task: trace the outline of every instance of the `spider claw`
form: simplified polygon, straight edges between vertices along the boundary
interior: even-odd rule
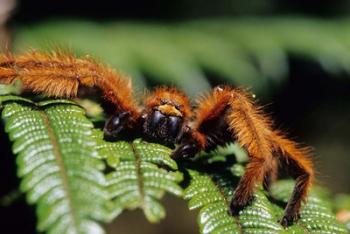
[[[244,207],[244,205],[239,204],[236,200],[232,200],[230,204],[229,214],[233,216],[237,216],[239,214],[239,210],[240,212]]]
[[[295,222],[300,218],[300,215],[298,214],[285,214],[279,222],[282,226],[286,228],[287,227],[291,225]]]
[[[237,216],[241,210],[242,210],[248,205],[252,203],[254,199],[252,195],[246,202],[243,202],[240,200],[235,196],[231,201],[230,205],[229,214],[233,216]]]

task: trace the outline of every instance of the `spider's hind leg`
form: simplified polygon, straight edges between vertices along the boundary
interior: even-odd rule
[[[294,222],[299,218],[300,211],[302,203],[306,201],[307,197],[308,191],[313,181],[314,176],[313,165],[310,155],[311,153],[309,148],[305,147],[301,147],[296,143],[284,137],[282,133],[276,131],[273,136],[275,146],[279,148],[280,152],[280,160],[285,166],[285,168],[288,168],[288,172],[292,177],[296,179],[294,189],[285,209],[283,218],[279,222],[285,227],[290,225]]]
[[[280,222],[285,228],[290,225],[298,219],[300,215],[300,210],[302,202],[305,202],[308,190],[311,185],[313,174],[313,172],[299,161],[292,158],[288,158],[289,170],[291,172],[291,176],[296,179],[295,186],[292,193],[291,197],[288,202],[284,212],[284,215]]]

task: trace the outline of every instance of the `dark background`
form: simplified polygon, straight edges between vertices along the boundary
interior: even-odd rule
[[[295,55],[289,55],[290,72],[287,83],[273,92],[271,96],[260,101],[264,104],[268,104],[267,109],[276,120],[277,125],[286,129],[299,141],[314,146],[316,153],[315,161],[318,173],[318,183],[325,185],[331,189],[333,193],[341,193],[350,192],[350,184],[348,180],[350,173],[350,139],[349,135],[350,127],[350,78],[348,74],[342,74],[332,75],[323,70],[317,63]],[[43,21],[54,18],[81,18],[96,21],[104,21],[125,19],[138,21],[175,22],[204,17],[225,17],[298,15],[323,19],[332,19],[349,16],[350,10],[350,1],[342,0],[331,1],[273,0],[259,1],[227,0],[205,1],[194,0],[162,1],[142,1],[138,0],[120,1],[70,1],[66,0],[56,1],[43,1],[19,1],[8,24],[9,32],[18,25],[24,25]],[[26,206],[23,195],[16,194],[16,187],[18,183],[15,172],[15,162],[10,152],[8,139],[2,132],[0,149],[1,154],[0,161],[0,197],[10,193],[14,197],[18,197],[11,206],[0,206],[0,226],[9,233],[35,233],[35,219],[34,208]],[[186,226],[195,226],[195,214],[187,215],[186,210],[186,204],[173,198],[166,198],[168,218],[161,225],[151,226],[139,212],[123,214],[117,222],[107,227],[109,233],[136,233],[137,228],[141,228],[142,233],[165,233],[180,232],[184,233],[189,230],[197,231]]]
[[[249,1],[237,0],[228,0],[206,1],[194,0],[190,1],[184,0],[172,1],[152,0],[148,1],[144,0],[112,1],[89,1],[77,0],[73,1],[65,0],[60,1],[56,0],[50,1],[41,0],[25,1],[21,0],[18,4],[17,10],[13,19],[17,21],[25,22],[42,20],[52,16],[67,17],[81,17],[98,20],[105,19],[131,19],[144,20],[146,19],[160,21],[191,19],[201,17],[241,16],[254,15],[254,16],[296,14],[319,17],[336,17],[349,15],[350,2],[346,0],[323,1],[311,0],[307,1],[299,0],[253,0]]]

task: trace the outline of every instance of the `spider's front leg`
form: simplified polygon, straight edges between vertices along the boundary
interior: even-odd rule
[[[114,137],[124,129],[129,129],[133,128],[140,118],[140,112],[138,104],[133,95],[131,80],[128,76],[112,69],[93,60],[87,56],[79,58],[72,55],[56,51],[49,53],[32,51],[18,56],[10,55],[0,55],[0,84],[11,84],[20,80],[22,89],[28,92],[42,93],[47,96],[65,98],[73,98],[91,94],[95,94],[97,99],[101,97],[105,112],[113,115],[106,121],[104,132],[106,137]]]
[[[214,88],[212,94],[200,100],[196,113],[196,120],[192,134],[173,154],[179,155],[190,146],[189,141],[193,145],[197,146],[197,150],[203,149],[207,151],[213,150],[219,145],[225,145],[226,143],[236,141],[247,150],[250,159],[247,165],[245,174],[242,177],[237,187],[231,203],[231,213],[236,214],[252,200],[255,187],[258,183],[263,181],[268,168],[271,164],[272,160],[271,144],[269,139],[270,129],[269,121],[264,118],[256,107],[255,108],[251,100],[245,92],[226,86]]]
[[[134,126],[133,127],[131,123],[130,125],[130,112],[126,111],[122,111],[117,113],[116,113],[111,116],[106,120],[103,131],[104,131],[104,134],[107,139],[116,137],[120,132],[127,129],[128,130],[132,129]]]
[[[175,150],[172,154],[173,159],[179,159],[183,158],[185,159],[194,157],[194,156],[202,150],[205,149],[206,140],[204,135],[197,131],[193,130],[189,127],[185,125],[181,139],[180,138],[181,143]]]

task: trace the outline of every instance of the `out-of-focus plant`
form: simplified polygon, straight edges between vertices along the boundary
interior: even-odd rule
[[[51,49],[55,47],[65,48],[80,53],[88,53],[132,75],[138,88],[143,88],[149,83],[172,84],[182,88],[191,96],[209,88],[209,83],[214,80],[210,78],[215,76],[215,82],[226,82],[251,88],[259,94],[267,94],[270,89],[283,83],[288,74],[288,55],[301,56],[318,62],[326,71],[333,73],[350,72],[350,39],[349,21],[345,19],[328,21],[294,18],[266,18],[258,19],[232,20],[228,19],[216,20],[201,20],[167,25],[146,23],[107,23],[99,24],[81,21],[55,21],[19,28],[15,34],[14,47],[15,51],[24,51],[30,48]]]

